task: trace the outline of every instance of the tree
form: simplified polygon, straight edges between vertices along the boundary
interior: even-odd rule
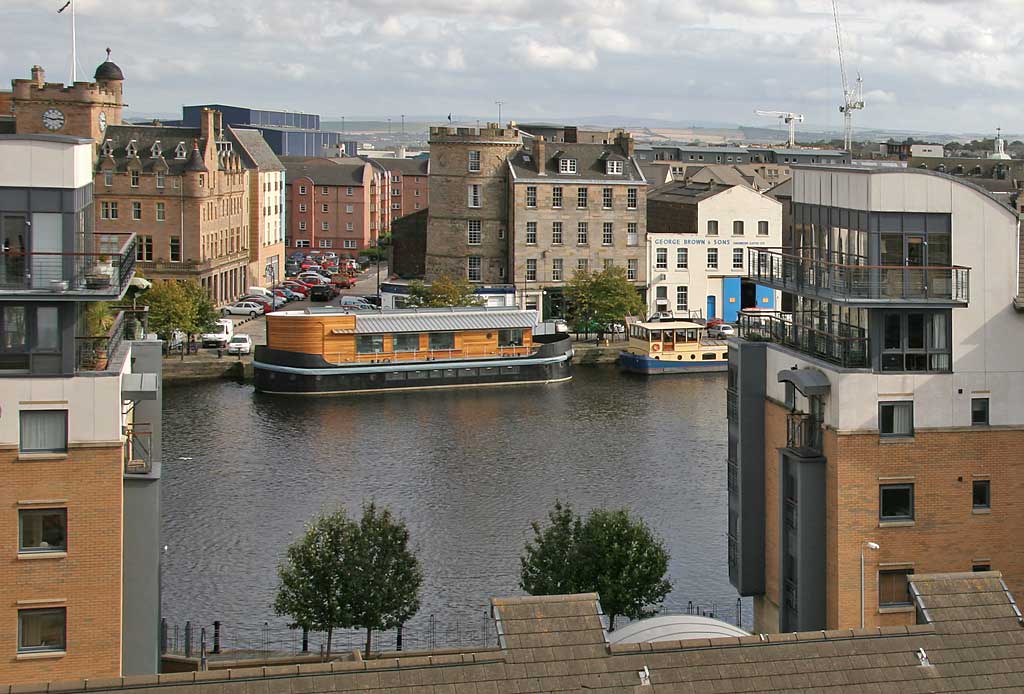
[[[357,628],[366,630],[366,658],[370,655],[373,631],[395,628],[411,618],[419,608],[419,589],[422,583],[422,572],[415,554],[409,549],[409,534],[404,522],[394,518],[389,510],[380,510],[372,503],[364,505],[362,518],[357,522],[348,518],[343,510],[316,519],[308,528],[304,537],[288,548],[285,563],[279,567],[280,583],[274,604],[275,613],[292,617],[292,627],[328,632],[327,652],[330,656],[333,628]]]
[[[428,286],[422,282],[416,281],[410,282],[408,289],[409,294],[406,304],[411,307],[455,307],[480,305],[481,301],[475,293],[475,287],[465,279],[452,277],[444,273]]]
[[[330,658],[334,628],[345,627],[351,621],[349,609],[345,556],[345,548],[354,526],[342,509],[332,514],[318,517],[307,527],[305,535],[287,549],[286,560],[278,569],[280,583],[273,606],[276,614],[290,616],[293,621],[291,628],[299,627],[313,631],[325,631],[327,635],[326,656]]]
[[[167,281],[154,282],[152,286],[140,295],[138,301],[149,307],[149,327],[163,339],[169,339],[175,330],[180,330],[190,337],[207,329],[217,318],[216,310],[207,292],[196,281],[190,280],[185,282]]]
[[[594,510],[583,520],[573,512],[569,506],[556,501],[554,510],[548,514],[552,525],[542,531],[537,522],[533,524],[534,540],[526,545],[526,553],[521,559],[521,586],[526,592],[535,595],[587,592],[598,592],[603,607],[609,615],[609,627],[613,631],[616,616],[621,614],[635,620],[655,613],[651,606],[660,604],[671,590],[671,584],[666,578],[669,557],[661,541],[641,519],[633,519],[626,510]]]
[[[200,333],[204,332],[215,323],[218,317],[218,312],[208,292],[193,280],[189,280],[182,284],[188,300],[194,304],[195,310],[194,320],[192,326],[193,330],[188,332]]]
[[[598,272],[578,271],[567,285],[566,294],[571,318],[575,326],[584,328],[583,332],[589,332],[589,328],[596,329],[600,338],[608,329],[608,324],[623,321],[627,315],[644,315],[646,307],[636,288],[627,278],[625,270],[618,266],[609,266]]]

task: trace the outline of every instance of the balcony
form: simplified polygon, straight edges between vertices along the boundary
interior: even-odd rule
[[[779,249],[749,248],[748,253],[748,278],[759,284],[787,292],[839,304],[865,307],[896,304],[931,305],[947,307],[966,306],[969,301],[969,268],[957,266],[877,266],[839,263],[788,254]]]
[[[14,250],[9,246],[0,251],[0,299],[38,299],[50,301],[108,301],[122,298],[134,274],[136,259],[136,235],[132,233],[98,233],[82,237],[85,250],[81,252],[26,252]]]
[[[822,448],[822,441],[821,422],[809,414],[801,412],[792,412],[787,415],[787,447],[805,454],[820,455]]]
[[[762,314],[752,315],[740,314],[738,321],[738,333],[741,338],[752,341],[770,342],[789,347],[806,355],[818,358],[844,368],[868,368],[870,364],[867,335],[863,328],[843,323],[833,323],[831,330],[822,330],[784,317],[780,314]]]
[[[125,306],[113,318],[113,322],[109,330],[104,335],[75,337],[75,346],[76,354],[75,367],[77,372],[102,372],[117,368],[118,362],[117,355],[124,341],[135,339],[147,330],[148,315],[146,306],[135,309]]]

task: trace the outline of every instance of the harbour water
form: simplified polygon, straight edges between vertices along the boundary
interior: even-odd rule
[[[319,398],[259,395],[249,385],[220,381],[165,389],[163,541],[168,547],[163,565],[163,611],[170,624],[222,622],[227,625],[286,624],[271,609],[279,560],[313,515],[342,505],[353,514],[369,499],[389,507],[406,520],[425,572],[420,619],[481,621],[490,596],[518,594],[519,559],[533,520],[542,520],[557,497],[584,511],[594,507],[624,507],[641,516],[664,539],[671,556],[669,573],[674,589],[666,604],[679,611],[691,602],[734,619],[737,595],[728,581],[726,555],[725,375],[709,374],[644,378],[593,367],[579,369],[568,384]]]

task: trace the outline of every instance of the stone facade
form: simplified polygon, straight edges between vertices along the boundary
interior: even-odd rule
[[[507,159],[522,145],[522,139],[518,130],[489,124],[485,129],[435,127],[430,130],[431,166],[429,181],[429,198],[431,202],[428,225],[425,276],[428,281],[444,274],[457,277],[470,277],[470,265],[480,268],[471,281],[489,284],[508,283],[509,245],[507,234],[509,220]],[[479,241],[475,235],[470,243],[470,225],[479,227]],[[476,200],[470,200],[470,186],[474,186]]]
[[[100,79],[95,82],[77,82],[69,87],[59,83],[46,83],[44,69],[39,66],[33,66],[30,79],[12,79],[12,94],[11,101],[16,117],[16,134],[64,134],[90,138],[96,142],[102,142],[105,126],[121,124],[123,107],[122,98],[123,81],[119,80]],[[58,128],[49,128],[44,125],[43,114],[51,110],[59,111],[64,123]]]

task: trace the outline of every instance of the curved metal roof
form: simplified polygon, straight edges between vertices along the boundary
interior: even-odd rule
[[[750,634],[742,629],[717,619],[695,615],[684,614],[657,616],[633,622],[608,634],[609,644],[629,644],[698,639],[746,636]]]

